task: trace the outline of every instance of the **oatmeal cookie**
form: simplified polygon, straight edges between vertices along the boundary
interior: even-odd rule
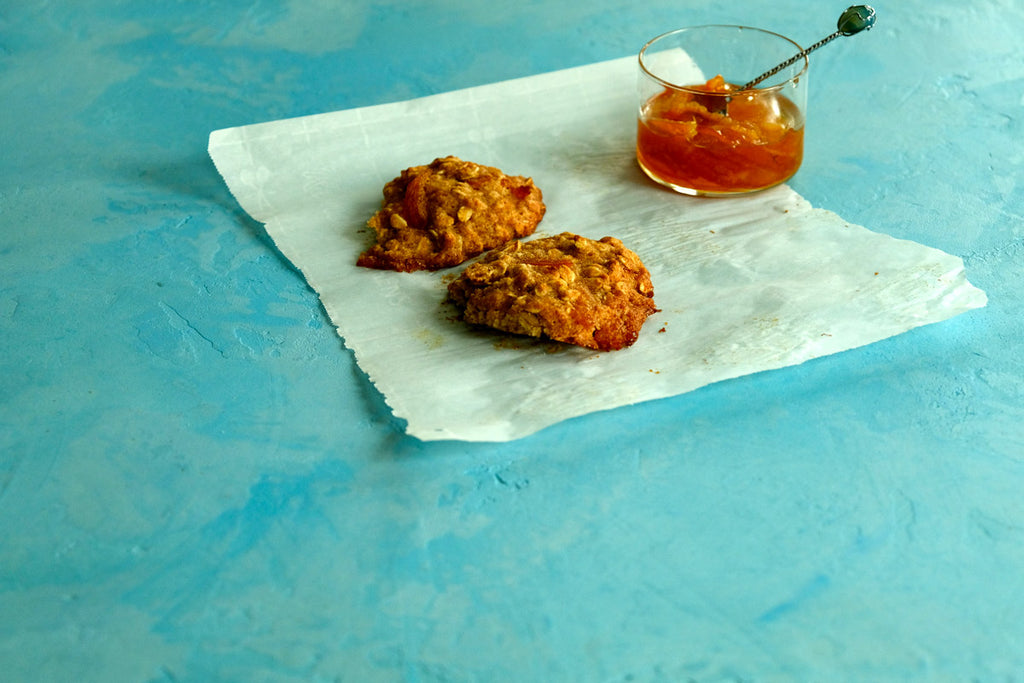
[[[612,236],[597,241],[566,232],[556,236],[524,242],[512,242],[488,253],[479,261],[471,265],[448,286],[449,298],[462,310],[464,321],[513,333],[552,339],[602,351],[622,349],[634,343],[646,318],[656,311],[650,274],[637,255]]]
[[[359,256],[357,266],[400,271],[435,270],[454,266],[510,240],[532,234],[546,211],[541,192],[530,178],[506,175],[500,170],[450,156],[436,159],[428,165],[408,168],[383,187],[383,207],[369,219],[368,224],[376,233],[376,244]]]

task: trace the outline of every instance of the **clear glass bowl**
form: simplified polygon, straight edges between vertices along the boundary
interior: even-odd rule
[[[655,181],[686,195],[725,196],[761,190],[785,182],[797,172],[802,161],[806,112],[808,61],[805,57],[753,89],[741,91],[742,85],[803,50],[798,44],[779,34],[744,26],[712,25],[677,29],[650,40],[639,53],[637,161],[645,173]]]

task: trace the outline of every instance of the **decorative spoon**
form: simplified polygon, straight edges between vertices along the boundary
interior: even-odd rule
[[[870,30],[875,23],[875,11],[872,7],[865,5],[850,6],[840,16],[837,23],[837,31],[807,48],[744,85],[740,90],[748,90],[764,80],[778,73],[815,50],[841,36],[850,36],[865,30]]]

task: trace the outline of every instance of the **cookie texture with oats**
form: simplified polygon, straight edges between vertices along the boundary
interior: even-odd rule
[[[546,210],[540,189],[535,186],[531,178],[507,175],[498,169],[450,156],[436,159],[428,165],[410,167],[384,186],[382,207],[366,223],[376,233],[376,243],[358,257],[357,266],[400,271],[436,270],[458,265],[488,250],[533,233]]]
[[[489,252],[482,259],[470,265],[448,287],[448,297],[461,310],[463,319],[470,324],[483,325],[510,333],[547,338],[601,351],[624,349],[635,342],[646,319],[656,311],[650,274],[638,256],[613,237],[594,240],[567,232],[558,235],[524,242],[513,242]]]

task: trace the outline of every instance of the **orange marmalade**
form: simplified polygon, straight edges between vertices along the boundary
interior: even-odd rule
[[[802,162],[804,122],[802,112],[790,99],[770,90],[742,90],[717,76],[704,84],[690,87],[685,91],[668,89],[654,96],[642,106],[638,123],[637,158],[644,171],[654,179],[682,191],[697,194],[731,194],[767,188],[785,181],[796,172]]]

